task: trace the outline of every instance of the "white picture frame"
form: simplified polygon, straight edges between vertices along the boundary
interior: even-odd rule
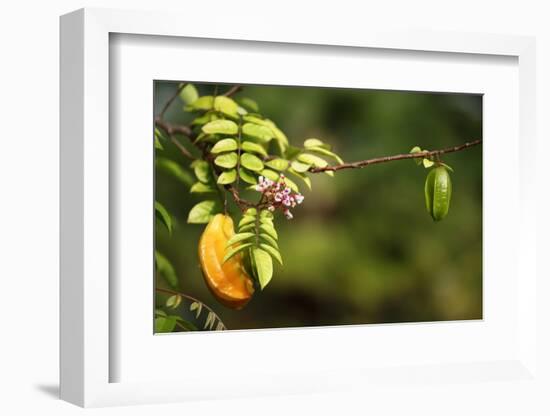
[[[329,391],[386,385],[396,389],[414,382],[429,384],[435,381],[479,383],[483,380],[537,383],[536,339],[536,218],[527,209],[533,201],[534,178],[528,174],[528,162],[536,153],[535,120],[535,43],[533,38],[515,36],[457,33],[403,32],[368,29],[360,34],[344,32],[329,35],[320,27],[311,26],[306,35],[298,29],[279,30],[277,25],[248,23],[246,34],[234,33],[225,25],[203,25],[188,18],[182,26],[183,16],[170,13],[83,9],[61,17],[61,352],[61,398],[81,406],[99,406],[191,400],[201,398],[254,396],[254,395]],[[477,55],[500,55],[517,59],[519,95],[517,118],[520,132],[515,134],[518,165],[508,173],[516,186],[512,192],[513,212],[517,222],[516,235],[511,250],[518,288],[513,307],[513,348],[503,350],[496,360],[481,359],[456,363],[443,355],[437,363],[418,360],[395,366],[385,364],[378,368],[372,363],[354,368],[337,364],[314,371],[297,368],[281,368],[276,372],[266,370],[252,379],[245,374],[239,377],[221,375],[215,383],[200,377],[183,378],[180,384],[146,375],[145,379],[113,382],[112,369],[121,358],[113,348],[112,318],[117,307],[110,278],[114,260],[110,251],[110,230],[114,225],[110,212],[110,174],[117,169],[109,152],[110,124],[110,40],[112,34],[161,36],[160,41],[177,38],[198,38],[215,40],[277,43],[284,52],[286,45],[299,44],[305,48],[330,45],[334,52],[342,48],[418,51],[446,54],[464,54],[475,60]],[[329,333],[292,329],[292,335],[301,337],[303,342],[318,342]],[[357,327],[348,331],[348,341],[361,340],[363,328]],[[402,330],[413,334],[424,329],[410,324]],[[229,342],[229,333],[215,342]],[[288,337],[290,332],[281,331],[275,336]],[[250,335],[250,340],[264,336],[257,333]],[[171,337],[162,337],[165,346]],[[496,164],[499,173],[504,167]],[[383,326],[375,331],[384,333]]]

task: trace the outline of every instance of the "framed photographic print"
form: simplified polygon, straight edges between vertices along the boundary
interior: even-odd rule
[[[255,85],[155,81],[155,206],[156,332],[207,330],[255,329],[384,323],[482,319],[482,96],[474,94],[410,92]],[[453,161],[463,166],[464,176],[455,195],[458,207],[454,222],[442,230],[437,224],[448,217],[452,200]],[[359,155],[365,155],[365,159],[345,162]],[[289,138],[305,136],[296,144]],[[424,154],[418,143],[431,149]],[[366,158],[378,152],[387,156]],[[376,173],[366,169],[378,164]],[[270,118],[261,112],[265,106]],[[188,288],[194,296],[181,291]]]
[[[356,38],[345,33],[327,39],[320,27],[303,38],[298,30],[281,33],[271,26],[253,26],[246,35],[233,34],[217,24],[208,29],[192,23],[182,28],[178,15],[84,9],[62,17],[61,24],[61,206],[61,331],[61,396],[83,407],[276,394],[348,390],[440,382],[533,382],[536,366],[534,237],[535,219],[524,212],[533,178],[525,173],[535,138],[529,118],[534,107],[534,51],[532,38],[464,34],[387,33],[371,30]]]

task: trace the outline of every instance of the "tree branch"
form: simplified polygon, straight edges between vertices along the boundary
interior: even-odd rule
[[[165,104],[160,113],[159,114],[159,119],[163,119],[165,114],[167,110],[175,99],[177,98],[179,94],[187,84],[188,83],[181,83],[177,89],[176,90],[176,91]]]
[[[464,144],[438,150],[413,153],[400,154],[391,156],[380,157],[371,159],[337,165],[322,167],[313,167],[309,169],[309,172],[314,173],[329,171],[334,171],[346,169],[362,168],[366,166],[399,160],[420,158],[424,158],[432,156],[438,156],[443,154],[461,151],[481,144],[483,140],[479,139],[474,141],[465,143]]]
[[[400,154],[375,158],[337,165],[331,165],[323,167],[311,167],[308,172],[315,173],[348,169],[362,168],[366,166],[400,160],[433,157],[437,157],[443,154],[461,151],[482,144],[482,139],[477,140],[452,147],[437,150],[412,153]],[[175,139],[174,134],[181,134],[188,137],[192,143],[197,136],[189,126],[180,124],[171,124],[163,119],[164,114],[171,104],[179,94],[186,84],[182,83],[174,94],[165,105],[159,115],[155,120],[155,125],[163,130],[171,137],[172,141],[186,157],[195,159],[180,142]],[[258,206],[240,197],[238,189],[231,185],[225,185],[224,189],[231,193],[235,202],[239,207],[243,211],[250,207]],[[230,97],[242,90],[242,85],[235,85],[222,95]],[[273,156],[267,156],[265,160],[269,160]],[[204,153],[204,149],[200,147],[199,148]],[[205,158],[208,159],[208,155],[205,154]]]
[[[236,85],[231,88],[225,93],[223,95],[227,97],[231,97],[243,89],[244,88],[240,85]]]
[[[155,121],[155,125],[165,131],[168,135],[177,134],[181,134],[186,136],[190,138],[191,140],[195,138],[192,130],[189,126],[178,124],[172,124],[165,121],[161,118],[157,117]]]
[[[195,160],[196,158],[179,142],[175,136],[175,134],[181,134],[186,136],[192,141],[194,136],[192,130],[188,126],[182,125],[173,125],[164,121],[160,118],[155,119],[155,126],[160,128],[166,132],[172,142],[180,151],[185,157],[191,160]]]
[[[178,140],[174,135],[170,135],[172,143],[179,149],[182,154],[183,155],[192,161],[196,159]]]
[[[219,322],[223,325],[224,329],[228,329],[227,328],[223,322],[217,314],[208,305],[201,301],[189,295],[179,292],[173,290],[156,287],[155,289],[157,292],[166,294],[171,295],[178,295],[189,300],[202,304],[208,311],[212,313]]]
[[[248,208],[251,207],[255,206],[255,204],[246,200],[241,198],[239,194],[238,189],[230,185],[225,185],[225,189],[231,193],[235,202],[243,212]]]

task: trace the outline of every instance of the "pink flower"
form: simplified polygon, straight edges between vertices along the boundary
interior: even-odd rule
[[[284,174],[280,174],[279,181],[273,181],[263,176],[259,176],[258,183],[254,188],[257,191],[262,193],[268,209],[270,212],[274,212],[278,207],[282,210],[286,218],[292,219],[293,215],[290,211],[289,207],[294,208],[297,204],[301,204],[305,198],[299,193],[294,193],[290,187],[286,185]]]

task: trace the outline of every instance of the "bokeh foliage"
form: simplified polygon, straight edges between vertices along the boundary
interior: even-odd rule
[[[188,193],[193,180],[188,168],[189,162],[166,140],[158,154],[175,161],[185,169],[178,179],[157,166],[155,186],[156,199],[172,214],[172,234],[157,224],[156,231],[156,246],[172,263],[178,278],[177,289],[200,299],[215,310],[228,329],[239,329],[421,321],[476,319],[482,318],[482,150],[480,146],[460,152],[444,155],[442,160],[453,167],[453,196],[449,216],[435,224],[424,206],[424,180],[428,171],[407,160],[336,172],[334,179],[322,174],[313,175],[313,191],[302,188],[306,200],[295,212],[294,220],[277,219],[280,249],[285,259],[284,267],[276,266],[275,275],[267,289],[257,293],[243,311],[233,311],[217,303],[205,285],[198,265],[197,243],[204,226],[185,223],[189,209],[201,199]],[[246,86],[239,96],[251,97],[259,104],[262,112],[273,120],[287,135],[291,143],[301,144],[305,138],[316,137],[333,145],[334,149],[346,162],[407,152],[415,145],[431,150],[457,145],[482,137],[482,97],[478,95],[269,86]],[[176,90],[178,82],[155,82],[155,115]],[[191,116],[181,110],[183,105],[178,99],[164,117],[172,123],[189,123]],[[196,84],[201,95],[228,90],[228,85]],[[193,315],[186,306],[176,311],[192,321]],[[157,294],[157,303],[162,304],[167,295]],[[159,278],[157,285],[170,287]]]

